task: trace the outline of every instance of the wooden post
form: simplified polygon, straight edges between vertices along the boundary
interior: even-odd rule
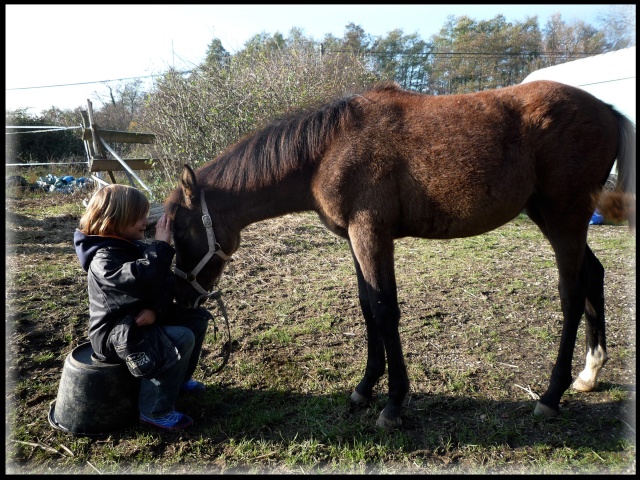
[[[117,183],[112,171],[123,171],[132,186],[136,187],[134,179],[138,181],[143,188],[148,191],[153,200],[153,195],[148,186],[135,174],[134,170],[144,170],[153,168],[148,159],[122,159],[107,142],[150,144],[155,142],[155,135],[148,133],[141,133],[100,129],[95,122],[91,101],[87,99],[87,111],[82,111],[83,126],[82,137],[89,161],[89,171],[94,172],[107,172],[112,182]],[[113,159],[107,157],[107,151],[115,158]],[[100,183],[105,183],[100,178]]]
[[[83,142],[87,153],[89,162],[96,157],[92,142],[87,139],[83,138]],[[91,126],[87,111],[82,110],[81,112],[83,124],[84,131],[91,131]]]
[[[88,114],[90,130],[92,135],[92,139],[94,152],[94,158],[100,158],[107,159],[106,152],[102,144],[99,139],[97,131],[97,126],[94,121],[93,114],[92,105],[91,101],[87,98]]]

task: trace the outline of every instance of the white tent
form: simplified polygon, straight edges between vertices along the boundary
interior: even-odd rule
[[[552,80],[578,87],[592,94],[605,102],[614,106],[617,110],[625,115],[635,124],[636,120],[636,46],[564,63],[534,71],[524,79],[522,84],[536,80]]]
[[[552,80],[581,88],[614,107],[636,124],[636,46],[564,63],[534,71],[525,78],[522,83],[538,80]],[[611,172],[616,172],[617,162],[615,162]]]

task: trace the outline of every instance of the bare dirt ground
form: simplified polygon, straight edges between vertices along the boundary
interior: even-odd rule
[[[397,251],[398,292],[402,308],[401,337],[412,384],[402,427],[415,457],[432,459],[444,465],[483,461],[457,447],[441,447],[447,436],[454,446],[465,443],[464,427],[473,429],[475,435],[494,432],[487,423],[489,418],[501,423],[500,430],[511,441],[512,456],[519,448],[538,444],[590,446],[600,438],[628,439],[635,445],[636,332],[635,313],[635,243],[624,238],[630,234],[624,226],[593,227],[589,242],[606,269],[607,329],[610,360],[604,368],[598,390],[587,394],[569,390],[562,400],[563,421],[549,430],[535,428],[530,419],[535,393],[544,393],[557,351],[561,325],[556,273],[552,250],[524,220],[493,235],[460,242],[399,241]],[[313,216],[296,215],[250,226],[243,234],[242,244],[221,285],[232,322],[233,352],[229,365],[215,381],[219,389],[240,387],[259,391],[275,387],[287,389],[300,396],[340,391],[347,396],[364,370],[366,339],[356,296],[355,277],[346,245],[326,231]],[[7,426],[16,441],[46,444],[55,434],[45,420],[50,402],[55,399],[63,361],[72,348],[86,341],[87,309],[85,275],[77,263],[71,240],[81,212],[80,196],[23,196],[8,199],[6,210],[7,378],[6,400],[14,408]],[[28,471],[38,448],[22,448],[11,454],[11,460]],[[580,327],[574,360],[574,376],[584,367],[584,325]],[[268,333],[289,326],[293,341],[268,341]],[[204,348],[201,374],[204,378],[217,352]],[[318,332],[295,328],[318,321]],[[254,376],[245,366],[256,361],[261,371]],[[623,243],[634,251],[616,252],[611,246]],[[379,395],[386,395],[386,380],[380,380]],[[365,421],[374,422],[378,412],[367,414]],[[200,409],[206,426],[206,406],[195,404]],[[298,434],[306,430],[299,424],[290,428]],[[526,233],[512,236],[511,227]],[[628,468],[635,473],[635,461]]]

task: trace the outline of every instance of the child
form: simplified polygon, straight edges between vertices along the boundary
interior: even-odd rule
[[[92,197],[74,235],[74,245],[82,267],[87,273],[90,317],[89,336],[96,359],[108,362],[125,362],[130,372],[141,379],[138,405],[142,422],[167,430],[178,430],[192,425],[193,420],[185,414],[175,411],[174,404],[179,392],[203,392],[205,385],[190,378],[198,362],[210,315],[204,308],[189,309],[178,306],[173,300],[173,275],[171,265],[175,250],[170,244],[171,236],[170,220],[164,215],[157,221],[155,239],[150,245],[142,242],[148,222],[149,202],[142,192],[132,187],[114,184],[102,188]]]

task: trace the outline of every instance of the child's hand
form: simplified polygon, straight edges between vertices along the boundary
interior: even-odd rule
[[[171,239],[171,220],[164,213],[158,220],[156,225],[155,240],[165,241],[166,243],[170,243]]]
[[[154,310],[148,309],[143,309],[138,315],[135,319],[136,326],[146,326],[150,325],[154,323],[156,319],[156,314]]]

